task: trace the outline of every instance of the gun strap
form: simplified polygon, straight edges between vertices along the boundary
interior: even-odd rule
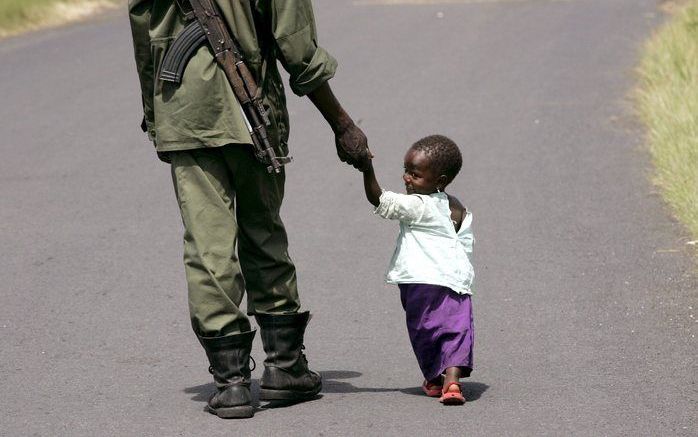
[[[224,72],[251,128],[251,135],[257,158],[265,164],[272,164],[268,167],[269,171],[279,173],[281,166],[290,161],[290,157],[277,157],[268,137],[266,127],[271,125],[270,121],[262,102],[261,95],[261,88],[257,86],[252,74],[243,61],[243,57],[237,42],[222,18],[213,0],[176,0],[181,13],[186,17],[192,17],[197,21],[204,33],[217,62]]]

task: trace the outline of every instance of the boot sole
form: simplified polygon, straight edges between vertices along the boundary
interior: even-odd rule
[[[260,394],[259,396],[260,400],[305,400],[310,399],[314,397],[320,392],[322,387],[317,387],[319,388],[308,391],[279,390],[260,388]]]
[[[213,408],[207,406],[206,409],[209,413],[216,415],[220,418],[226,419],[243,418],[250,418],[254,416],[254,407],[250,406],[243,406],[213,409]]]

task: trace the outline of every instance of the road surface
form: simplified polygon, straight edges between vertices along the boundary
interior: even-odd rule
[[[291,255],[297,265],[303,306],[315,313],[306,337],[310,365],[325,377],[322,398],[287,408],[260,408],[252,420],[224,422],[202,411],[212,386],[206,359],[189,326],[181,249],[181,224],[167,166],[159,162],[138,127],[142,113],[125,9],[85,23],[0,42],[0,234],[2,293],[0,309],[0,436],[443,435],[529,435],[690,436],[697,430],[696,343],[697,285],[684,229],[673,221],[650,181],[650,163],[643,147],[643,130],[633,115],[630,98],[640,46],[663,19],[653,0],[334,1],[315,1],[320,43],[341,61],[332,87],[369,137],[380,182],[388,189],[401,190],[402,154],[413,141],[437,132],[454,138],[464,153],[464,168],[450,189],[474,212],[477,284],[474,302],[476,328],[475,371],[464,387],[469,403],[451,409],[419,394],[420,374],[410,348],[397,290],[382,281],[397,234],[397,224],[378,219],[363,195],[360,175],[337,161],[330,130],[308,100],[290,96],[292,163],[288,169],[287,195],[282,213],[289,230]],[[258,338],[252,355],[261,363],[264,355]]]

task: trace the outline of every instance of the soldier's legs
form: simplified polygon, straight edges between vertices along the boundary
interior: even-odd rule
[[[289,257],[287,235],[279,213],[284,195],[285,173],[269,173],[264,166],[256,160],[249,147],[231,146],[223,148],[225,159],[231,171],[232,183],[236,192],[236,206],[235,210],[239,231],[238,252],[248,295],[248,314],[277,314],[296,313],[300,307],[297,286],[295,266]]]
[[[239,369],[230,363],[243,363],[239,358],[250,351],[231,349],[231,344],[248,344],[238,339],[250,332],[249,321],[239,308],[245,286],[248,293],[249,314],[256,314],[267,356],[260,392],[261,399],[310,399],[321,390],[320,375],[309,370],[303,351],[303,339],[310,313],[298,313],[300,306],[297,289],[295,268],[288,255],[286,233],[279,214],[284,192],[284,174],[269,174],[264,166],[257,162],[248,147],[232,145],[223,148],[172,153],[172,169],[174,182],[185,228],[185,268],[187,276],[192,324],[206,350],[219,387],[218,392],[209,401],[209,410],[222,417],[242,417],[250,414],[247,363]]]
[[[185,230],[184,235],[184,262],[189,294],[189,308],[193,328],[199,337],[219,337],[251,330],[250,323],[245,313],[239,309],[245,287],[242,273],[236,250],[238,229],[234,203],[235,193],[227,164],[220,149],[216,148],[171,152],[171,167],[173,180]]]
[[[300,303],[298,297],[295,268],[288,254],[287,236],[279,214],[284,193],[285,173],[269,174],[265,167],[256,161],[248,148],[226,148],[225,156],[231,168],[237,196],[236,214],[239,226],[239,254],[248,294],[248,313],[256,315],[266,356],[264,363],[264,372],[260,381],[260,400],[311,400],[322,388],[321,378],[319,374],[310,370],[303,351],[304,333],[311,315],[307,312],[299,313]]]

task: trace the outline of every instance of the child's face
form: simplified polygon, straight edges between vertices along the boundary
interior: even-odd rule
[[[437,174],[430,165],[429,159],[423,151],[418,151],[410,148],[404,158],[404,169],[403,180],[405,184],[407,194],[431,194],[445,186],[446,176]]]

